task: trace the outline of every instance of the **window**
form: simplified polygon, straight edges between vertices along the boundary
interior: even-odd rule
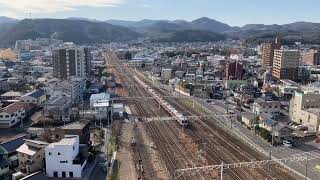
[[[61,155],[60,151],[59,153],[58,151],[57,155]]]
[[[9,115],[5,115],[6,118],[9,118]]]
[[[31,159],[31,157],[32,156],[28,155],[28,159]]]
[[[58,172],[54,171],[53,174],[54,177],[58,178]]]
[[[64,161],[60,161],[60,163],[68,163],[68,161],[66,160]]]
[[[73,172],[69,172],[69,177],[72,178],[73,178]]]
[[[62,171],[62,178],[66,178],[66,172]]]
[[[49,151],[48,155],[52,155],[51,151],[50,153]]]
[[[3,118],[3,115],[0,115],[0,118]]]

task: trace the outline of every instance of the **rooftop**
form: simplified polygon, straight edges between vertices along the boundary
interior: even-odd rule
[[[95,101],[93,105],[93,107],[105,107],[109,106],[109,100],[98,100],[100,101]]]
[[[271,103],[275,104],[279,104],[280,106],[280,102],[278,101],[271,101],[260,98],[257,99],[253,102],[262,106],[266,106],[271,104]]]
[[[53,97],[48,100],[46,104],[51,105],[64,105],[71,101],[69,97],[65,96],[55,96],[57,97]]]
[[[45,95],[45,91],[44,91],[40,89],[38,90],[28,93],[25,95],[23,96],[30,96],[36,98],[38,98]]]
[[[121,103],[116,103],[118,104],[113,104],[113,108],[124,108],[123,104]]]
[[[58,142],[52,143],[47,146],[53,148],[56,146],[59,146],[70,145],[70,146],[75,144],[77,142],[77,138],[79,138],[79,137],[75,135],[76,136],[71,136],[63,138],[63,139]]]
[[[57,179],[59,178],[50,178],[45,175],[44,172],[40,171],[38,172],[36,172],[26,176],[20,179],[21,180],[50,180],[48,179],[52,180]]]
[[[1,97],[20,97],[24,95],[22,92],[10,91],[7,92],[1,95]]]
[[[0,146],[1,146],[7,151],[9,152],[7,153],[12,153],[16,151],[16,149],[18,149],[21,145],[25,143],[25,140],[24,140],[26,137],[26,135],[21,135],[23,136],[20,136],[14,139],[1,143]]]
[[[28,155],[32,156],[36,154],[36,153],[41,149],[30,146],[26,145],[28,144],[24,144],[20,146],[17,150],[17,152],[18,152]]]
[[[88,121],[86,122],[82,121],[80,122],[76,122],[69,124],[66,125],[61,127],[61,129],[80,129],[80,130],[85,128],[89,123]]]
[[[19,110],[19,109],[24,108],[24,105],[21,103],[19,102],[15,102],[5,107],[1,110],[0,111],[0,112],[4,112],[10,114],[12,114]]]

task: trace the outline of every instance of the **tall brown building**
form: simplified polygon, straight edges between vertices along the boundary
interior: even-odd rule
[[[273,74],[272,72],[273,77],[279,80],[282,79],[289,79],[295,81],[298,79],[298,73],[300,57],[300,51],[296,50],[276,50],[274,51],[273,70]]]
[[[307,65],[320,65],[320,52],[317,50],[309,50],[311,51],[305,52],[303,53],[302,58],[302,62]]]
[[[281,44],[278,39],[277,37],[275,41],[276,42],[268,43],[263,43],[261,44],[262,56],[262,67],[263,69],[267,69],[273,66],[274,52],[274,50],[281,49]]]
[[[52,50],[53,62],[53,73],[54,77],[61,79],[67,79],[72,76],[80,77],[84,78],[88,77],[88,76],[90,72],[91,52],[86,48],[78,47],[73,44],[65,44],[65,47],[60,48]]]
[[[244,75],[245,71],[243,66],[239,63],[236,61],[234,62],[227,62],[225,68],[225,74],[228,80],[229,79],[242,79]]]

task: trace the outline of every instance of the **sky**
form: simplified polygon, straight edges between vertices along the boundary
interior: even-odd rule
[[[320,0],[0,0],[0,16],[6,16],[20,19],[25,18],[53,18],[82,17],[100,20],[116,19],[120,20],[165,19],[173,20],[177,19],[186,20],[193,20],[202,17],[208,17],[228,24],[232,26],[242,26],[246,24],[284,24],[299,21],[320,22],[320,13],[319,9],[320,5]]]

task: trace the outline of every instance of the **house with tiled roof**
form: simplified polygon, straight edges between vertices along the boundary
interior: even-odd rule
[[[0,146],[0,152],[1,154],[1,149],[5,150],[6,155],[9,165],[9,167],[13,169],[14,168],[18,166],[17,150],[21,145],[25,143],[25,138],[28,136],[25,134],[21,134],[23,135],[20,135],[7,141],[1,143]]]
[[[15,102],[5,107],[2,107],[0,104],[0,128],[9,128],[16,125],[22,121],[25,117],[25,111],[24,106],[22,103],[18,102]]]
[[[38,89],[40,90],[36,90],[26,94],[21,97],[20,100],[21,103],[30,103],[35,104],[39,106],[43,104],[46,100],[46,94],[44,90]]]

